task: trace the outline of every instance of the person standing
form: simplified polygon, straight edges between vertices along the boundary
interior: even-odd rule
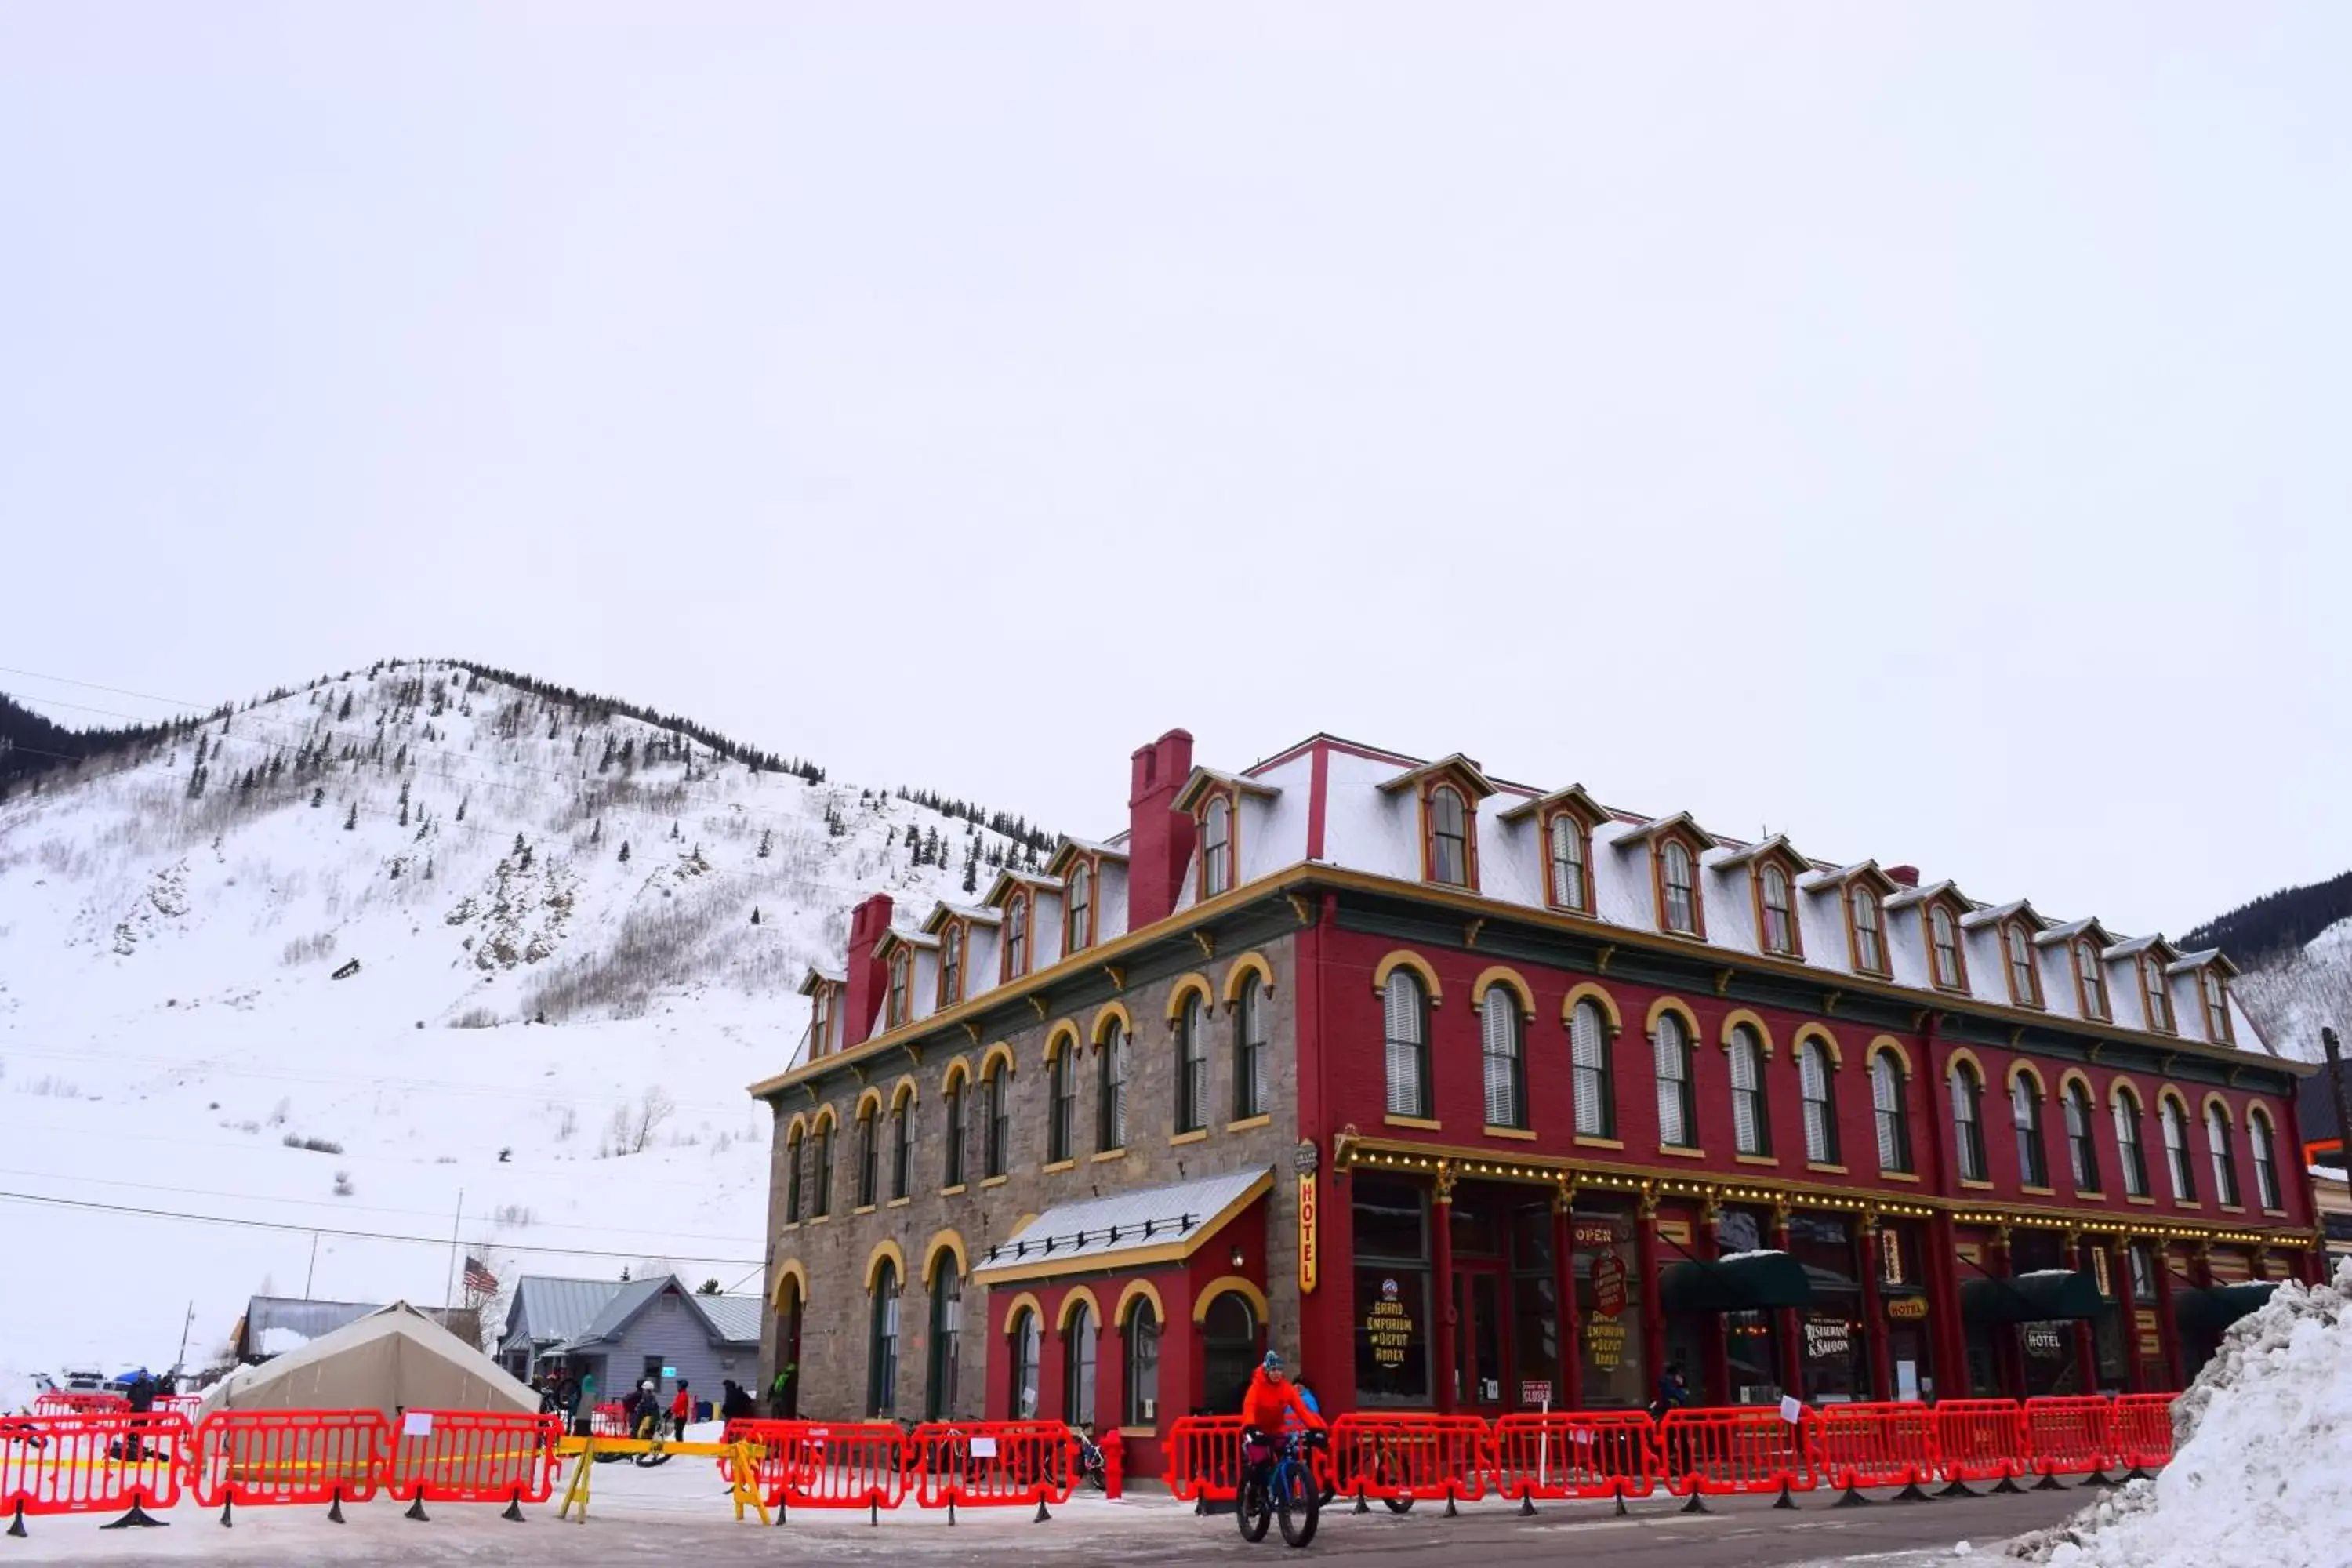
[[[674,1437],[683,1440],[694,1412],[694,1402],[687,1381],[681,1378],[670,1406],[670,1413],[674,1426]]]

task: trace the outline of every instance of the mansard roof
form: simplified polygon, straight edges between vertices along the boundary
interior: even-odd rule
[[[1409,769],[1383,781],[1380,786],[1383,793],[1395,794],[1417,788],[1423,784],[1442,776],[1456,779],[1465,784],[1477,799],[1484,799],[1499,793],[1498,786],[1488,778],[1475,761],[1456,752],[1438,761]]]
[[[1630,847],[1645,844],[1671,833],[1677,833],[1693,840],[1703,850],[1716,848],[1720,841],[1699,826],[1687,810],[1667,816],[1632,824],[1627,830],[1613,837],[1609,842],[1616,847]]]
[[[2029,900],[2021,899],[1998,906],[1979,908],[1963,916],[1961,922],[1964,928],[1973,930],[2000,925],[2014,918],[2021,919],[2033,931],[2045,930],[2052,922],[2033,910]]]
[[[1550,793],[1528,799],[1501,812],[1499,820],[1507,824],[1532,817],[1540,817],[1558,809],[1569,809],[1581,816],[1589,827],[1611,820],[1612,814],[1595,800],[1579,783]]]
[[[1190,812],[1203,795],[1214,787],[1271,800],[1279,796],[1282,790],[1244,775],[1232,773],[1196,765],[1172,802],[1173,810]]]

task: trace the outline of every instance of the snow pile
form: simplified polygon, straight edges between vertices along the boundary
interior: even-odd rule
[[[2352,1440],[2352,1264],[2347,1264],[2328,1287],[2281,1286],[2269,1303],[2231,1328],[2219,1353],[2174,1407],[2177,1457],[2152,1482],[2138,1482],[2087,1509],[2066,1526],[2031,1544],[2024,1555],[2051,1568],[2339,1568],[2352,1557],[2352,1469],[2341,1462]]]

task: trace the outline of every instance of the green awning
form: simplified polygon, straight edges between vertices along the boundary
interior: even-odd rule
[[[2216,1335],[2267,1302],[2276,1289],[2277,1281],[2251,1281],[2179,1291],[2174,1298],[2175,1319],[2180,1329]]]
[[[1963,1321],[1997,1324],[2096,1319],[2107,1306],[2090,1273],[2079,1270],[2043,1270],[2011,1278],[1984,1277],[1965,1280],[1959,1289]]]
[[[1682,1261],[1663,1271],[1660,1287],[1663,1310],[1672,1313],[1688,1313],[1761,1310],[1810,1306],[1815,1299],[1806,1268],[1784,1251],[1759,1251],[1734,1255],[1716,1261]]]

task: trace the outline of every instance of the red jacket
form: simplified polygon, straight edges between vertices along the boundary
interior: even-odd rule
[[[683,1418],[691,1416],[693,1406],[691,1396],[686,1389],[681,1388],[675,1397],[670,1407],[670,1415]]]
[[[1286,1379],[1269,1378],[1263,1365],[1255,1372],[1244,1395],[1241,1412],[1244,1427],[1273,1435],[1282,1429],[1286,1413],[1295,1413],[1302,1424],[1316,1430],[1324,1428],[1323,1419],[1307,1407],[1294,1384]]]

